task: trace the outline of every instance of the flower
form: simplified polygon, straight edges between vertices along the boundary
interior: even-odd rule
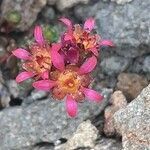
[[[97,102],[102,100],[103,98],[103,96],[97,92],[93,90],[88,88],[91,82],[91,78],[89,74],[95,67],[97,63],[97,60],[95,56],[93,56],[89,58],[88,57],[87,61],[82,64],[80,68],[75,65],[67,65],[63,71],[56,70],[50,74],[50,79],[37,81],[33,83],[33,87],[39,90],[52,91],[52,96],[56,99],[60,100],[64,99],[65,96],[66,98],[66,108],[67,112],[70,117],[75,117],[77,113],[77,108],[78,110],[77,104],[78,102],[82,102],[85,98],[86,97],[91,100]]]
[[[95,20],[92,18],[88,18],[85,22],[83,28],[78,24],[73,25],[71,21],[69,19],[65,18],[61,18],[60,21],[64,23],[67,27],[67,31],[63,36],[63,41],[67,41],[69,40],[76,44],[79,50],[81,51],[82,55],[89,55],[87,54],[92,53],[96,56],[98,56],[98,51],[101,45],[102,46],[114,46],[113,42],[109,40],[102,40],[100,36],[98,34],[94,34],[92,31],[94,28],[95,24]]]
[[[69,64],[69,63],[74,64],[78,63],[79,59],[79,48],[75,45],[76,44],[70,41],[71,40],[66,41],[62,40],[62,46],[60,52],[66,63]]]
[[[34,35],[35,41],[36,42],[31,45],[29,45],[29,49],[28,51],[22,48],[19,48],[11,52],[15,55],[15,56],[25,61],[22,66],[22,68],[26,71],[21,72],[16,78],[16,81],[19,83],[25,80],[33,77],[36,79],[42,78],[43,79],[48,79],[49,77],[49,73],[51,69],[53,66],[60,70],[63,70],[64,66],[64,62],[63,59],[59,53],[60,52],[58,52],[61,46],[61,44],[60,43],[54,44],[51,45],[47,43],[43,36],[42,30],[40,26],[36,26],[34,30]]]

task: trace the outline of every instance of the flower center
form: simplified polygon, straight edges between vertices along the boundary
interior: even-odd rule
[[[30,61],[25,62],[23,66],[26,70],[31,71],[33,71],[40,74],[41,73],[45,71],[50,70],[52,65],[51,60],[50,53],[49,51],[50,47],[46,46],[41,47],[37,45],[33,45],[31,48],[32,58]]]
[[[54,72],[50,74],[50,78],[55,81],[57,82],[57,86],[52,89],[52,95],[55,99],[62,100],[65,96],[69,94],[70,95],[77,101],[82,101],[84,99],[84,95],[80,90],[81,87],[88,87],[91,82],[91,79],[89,75],[78,75],[78,73],[77,73],[79,68],[77,66],[73,65],[67,65],[65,70],[64,72],[54,71]]]
[[[95,34],[93,35],[86,31],[87,30],[82,29],[80,25],[75,25],[75,29],[73,33],[74,36],[76,41],[78,44],[79,45],[85,49],[83,50],[87,50],[96,46],[97,46],[97,44],[99,40],[99,38],[97,34]]]
[[[58,79],[58,82],[59,88],[60,86],[63,91],[64,92],[70,94],[76,93],[78,90],[80,86],[81,82],[79,77],[76,72],[69,70],[64,71],[66,72],[61,73]]]

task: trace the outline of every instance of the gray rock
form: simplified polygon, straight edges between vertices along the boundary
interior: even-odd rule
[[[25,31],[25,30],[29,29],[29,28],[33,23],[36,19],[38,14],[41,10],[46,4],[47,1],[45,0],[32,0],[28,1],[24,0],[4,0],[3,2],[2,0],[1,9],[1,13],[2,19],[0,20],[0,24],[4,22],[9,14],[15,11],[20,15],[20,19],[21,18],[19,22],[12,27],[15,29],[17,29],[21,31]]]
[[[47,21],[55,19],[56,15],[55,16],[55,12],[53,8],[54,7],[47,6],[43,8],[45,9],[42,10],[42,17],[44,17],[44,19],[49,20]]]
[[[143,64],[143,68],[142,66],[144,72],[149,73],[150,73],[150,55],[146,57]]]
[[[49,92],[42,91],[38,91],[37,93],[37,90],[33,90],[29,96],[23,101],[22,105],[25,106],[29,105],[34,102],[38,100],[41,100],[47,98],[49,94],[47,93]]]
[[[63,11],[68,8],[70,8],[80,3],[81,4],[86,4],[90,1],[88,0],[47,0],[48,5],[55,5],[56,3],[56,8],[57,6],[58,10]]]
[[[65,145],[65,150],[72,150],[76,149],[80,147],[88,147],[93,148],[95,144],[95,142],[98,136],[98,131],[95,126],[93,126],[89,120],[88,120],[84,122],[79,125],[76,131],[73,135],[67,142]]]
[[[111,0],[112,2],[116,2],[118,4],[123,4],[131,2],[133,0]]]
[[[93,148],[87,147],[83,147],[75,149],[73,150],[122,150],[122,146],[121,141],[108,138],[101,138],[96,141],[95,142],[95,146]],[[45,147],[47,146],[40,147],[29,149],[24,149],[27,150],[66,150],[65,148],[65,144],[61,144],[61,145],[56,146],[52,148],[53,147]],[[68,148],[67,150],[69,150]]]
[[[9,107],[9,103],[11,99],[10,96],[10,94],[7,88],[6,87],[5,82],[2,75],[1,70],[0,73],[0,110],[2,108]]]
[[[57,0],[47,0],[47,4],[50,5],[54,5],[55,4]]]
[[[131,65],[129,71],[135,72],[138,73],[145,72],[143,73],[149,74],[150,72],[150,55],[145,55],[147,56],[138,57],[135,59],[132,65],[132,67]]]
[[[117,141],[113,139],[99,137],[98,139],[98,130],[91,124],[89,120],[87,120],[79,125],[76,132],[73,135],[65,144],[61,144],[61,145],[55,147],[54,150],[76,150],[74,149],[83,150],[121,150],[122,144],[121,146],[121,141]]]
[[[113,40],[116,45],[115,51],[119,54],[125,57],[132,57],[141,56],[142,54],[149,53],[150,51],[150,36],[149,32],[150,28],[150,17],[149,13],[150,7],[150,1],[133,0],[133,1],[124,5],[119,5],[115,3],[109,1],[107,2],[98,1],[96,4],[87,6],[77,6],[74,10],[75,13],[78,18],[85,21],[85,17],[93,16],[96,20],[97,25],[97,29],[98,31],[104,39],[109,39]]]
[[[122,145],[121,142],[113,139],[105,138],[101,138],[97,143],[95,147],[94,146],[94,150],[121,150],[122,149]]]
[[[122,141],[124,150],[149,150],[150,148],[150,106],[150,85],[146,87],[137,98],[132,101],[126,108],[122,109],[121,109],[114,114],[114,121],[117,131],[121,133],[123,137]]]
[[[125,57],[115,56],[110,56],[112,57],[105,58],[103,59],[100,65],[103,72],[104,73],[108,75],[112,75],[117,74],[124,71],[129,65],[129,59],[123,58]]]
[[[86,4],[90,1],[88,0],[57,0],[56,4],[58,9],[61,11],[66,10],[64,9],[70,8],[74,6],[79,3]]]
[[[14,80],[10,80],[6,82],[8,83],[7,84],[9,91],[9,92],[13,97],[14,98],[20,97],[19,96],[19,91],[20,93],[19,88],[17,82]]]
[[[143,72],[143,63],[145,58],[146,57],[143,56],[135,58],[132,64],[131,66],[130,64],[128,71],[131,72],[139,73]]]
[[[1,150],[12,149],[21,149],[24,147],[30,147],[38,143],[45,142],[54,142],[59,139],[62,138],[69,138],[71,134],[75,131],[78,125],[86,119],[99,114],[104,108],[108,103],[108,98],[110,94],[110,90],[104,90],[103,93],[105,95],[105,99],[102,101],[103,102],[98,104],[92,103],[85,101],[85,103],[79,104],[79,112],[77,117],[73,119],[68,118],[65,111],[64,104],[63,102],[57,101],[53,101],[52,99],[48,99],[43,101],[36,101],[30,105],[26,106],[14,107],[6,109],[0,112],[0,119],[1,117],[0,126],[0,140]]]

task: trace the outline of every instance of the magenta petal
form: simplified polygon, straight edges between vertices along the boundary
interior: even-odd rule
[[[65,18],[60,18],[59,20],[62,22],[70,29],[72,28],[72,23],[69,19]]]
[[[94,28],[95,24],[95,20],[93,18],[89,18],[85,21],[84,25],[84,29],[88,29],[90,31]]]
[[[44,43],[44,39],[42,31],[42,28],[40,26],[36,26],[34,30],[34,36],[37,43],[41,45]]]
[[[82,88],[81,90],[88,99],[92,101],[98,102],[102,100],[103,98],[103,96],[97,92],[91,89],[86,88]]]
[[[64,65],[65,67],[64,63],[64,60],[62,56],[59,54],[58,49],[55,49],[54,45],[53,47],[52,45],[51,53],[51,57],[53,65],[58,69],[62,71],[64,70]]]
[[[92,51],[95,56],[98,56],[99,55],[98,50],[96,47],[94,47],[89,50]]]
[[[72,34],[66,33],[63,38],[64,41],[70,41],[68,40],[72,41],[73,39],[73,38]]]
[[[16,78],[16,82],[19,83],[34,76],[35,74],[31,72],[23,71],[25,72],[20,73]]]
[[[13,51],[12,52],[13,55],[21,59],[25,60],[29,60],[30,58],[30,53],[24,49],[20,48],[17,49]]]
[[[113,47],[114,45],[114,43],[110,40],[103,40],[100,42],[100,46],[109,46]]]
[[[69,116],[71,117],[75,117],[77,114],[78,106],[76,101],[69,95],[67,95],[66,100],[66,110]]]
[[[86,62],[83,63],[78,72],[80,75],[89,73],[90,72],[94,69],[97,63],[97,60],[95,56],[91,56],[93,57],[88,58]]]
[[[44,80],[49,78],[49,70],[46,71],[41,74],[42,79],[44,79]]]
[[[56,82],[51,80],[39,80],[41,81],[37,81],[32,84],[33,87],[39,90],[50,91],[50,89],[54,87],[56,84]]]
[[[62,45],[61,43],[53,43],[52,45],[52,49],[56,51],[59,51]]]
[[[71,63],[77,63],[79,59],[79,51],[77,49],[71,48],[67,53],[66,60],[70,62]]]

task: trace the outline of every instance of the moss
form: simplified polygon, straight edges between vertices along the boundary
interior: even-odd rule
[[[44,27],[44,35],[45,39],[49,42],[56,42],[58,39],[58,32],[56,28],[57,27],[50,26],[48,25]]]
[[[20,23],[21,19],[21,15],[18,11],[14,10],[10,11],[9,11],[6,16],[6,21],[9,23],[16,24]]]

